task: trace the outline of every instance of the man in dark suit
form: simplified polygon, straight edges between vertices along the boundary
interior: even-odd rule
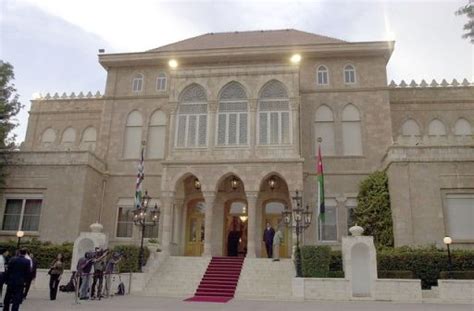
[[[37,272],[37,268],[38,262],[32,253],[27,250],[27,256],[24,257],[29,260],[30,260],[30,272],[27,278],[26,279],[24,290],[23,299],[26,299],[32,282],[36,277]],[[29,256],[31,258],[28,258],[28,254]]]
[[[273,252],[273,240],[275,233],[274,229],[272,228],[270,223],[268,222],[267,221],[263,236],[263,241],[265,244],[267,254],[268,258],[272,258]]]
[[[23,293],[25,282],[29,275],[31,270],[30,261],[25,258],[26,253],[26,249],[20,249],[18,256],[13,257],[8,264],[8,268],[6,274],[7,291],[4,300],[4,304],[3,311],[10,311],[10,304],[12,304],[12,311],[18,311],[23,297]]]

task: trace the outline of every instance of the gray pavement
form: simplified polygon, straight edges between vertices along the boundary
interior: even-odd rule
[[[305,310],[318,311],[336,311],[340,310],[359,311],[373,311],[378,310],[389,311],[403,311],[407,310],[424,311],[443,311],[447,310],[464,311],[474,311],[474,305],[450,304],[440,304],[422,303],[416,304],[381,302],[364,302],[360,301],[354,302],[306,302],[233,300],[225,304],[193,302],[183,302],[182,299],[132,296],[125,296],[115,297],[98,301],[80,301],[80,304],[74,304],[74,295],[58,292],[58,300],[54,301],[49,301],[47,291],[32,291],[27,299],[22,305],[20,310],[25,311],[37,311],[46,310],[51,311],[86,310],[90,311],[155,310],[171,311],[180,310],[202,310],[211,311],[218,310],[241,311],[301,311]]]

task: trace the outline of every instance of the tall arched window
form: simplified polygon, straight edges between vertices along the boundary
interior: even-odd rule
[[[352,84],[356,83],[356,74],[355,67],[352,65],[346,65],[344,68],[344,80],[346,84]]]
[[[405,121],[402,126],[402,135],[405,136],[420,136],[420,130],[418,124],[413,119],[409,119]]]
[[[151,117],[149,126],[148,131],[147,154],[148,158],[159,159],[164,159],[165,144],[166,130],[167,119],[165,114],[161,111],[155,111]]]
[[[47,128],[43,133],[41,138],[41,142],[45,144],[51,144],[55,142],[56,140],[56,135],[55,131],[51,128]]]
[[[201,86],[197,84],[192,84],[185,89],[180,95],[176,126],[176,147],[199,147],[206,146],[207,142],[207,98],[205,89]]]
[[[248,108],[246,92],[240,84],[236,82],[231,82],[225,86],[220,93],[219,100],[218,122],[217,133],[217,145],[240,145],[247,144],[248,138]]]
[[[285,86],[281,82],[274,80],[266,84],[262,89],[260,93],[258,111],[259,140],[259,144],[265,145],[268,144],[288,144],[291,142],[290,137],[290,116],[288,95]]]
[[[455,135],[460,136],[467,136],[472,135],[472,129],[470,124],[466,119],[462,118],[461,118],[456,121],[454,129]]]
[[[95,150],[96,143],[97,137],[97,133],[95,128],[91,126],[85,129],[82,135],[81,144],[81,149],[86,150]]]
[[[444,124],[438,119],[433,119],[429,124],[428,130],[428,134],[432,136],[445,136],[446,134],[446,128]]]
[[[318,67],[317,72],[317,84],[320,85],[328,85],[329,83],[328,70],[326,66],[322,65]]]
[[[156,84],[156,90],[159,91],[165,91],[167,86],[167,77],[165,73],[164,72],[160,72],[157,77]]]
[[[123,157],[129,159],[134,159],[139,158],[140,154],[140,150],[142,138],[142,123],[143,125],[142,115],[137,111],[132,111],[127,118],[125,130],[124,140]]]
[[[63,144],[74,144],[76,140],[76,132],[71,126],[64,131],[62,135],[61,142]]]
[[[318,146],[318,138],[322,138],[321,148],[323,155],[335,155],[335,142],[334,119],[333,114],[330,108],[325,105],[321,105],[316,112],[315,118],[314,131],[315,145]]]
[[[144,75],[140,73],[134,76],[132,83],[132,91],[135,92],[141,92],[143,89],[144,79]]]
[[[343,144],[343,155],[363,155],[362,148],[361,124],[359,111],[353,104],[347,104],[343,110],[342,115]]]

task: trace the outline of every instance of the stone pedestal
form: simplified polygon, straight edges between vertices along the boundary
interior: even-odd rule
[[[107,248],[108,243],[108,239],[106,235],[102,233],[103,227],[100,223],[94,223],[90,225],[91,232],[81,232],[78,238],[74,241],[73,253],[71,263],[71,271],[76,271],[77,262],[85,253],[89,251],[93,251],[97,247],[103,248],[103,249]]]
[[[344,269],[345,279],[350,281],[351,287],[351,297],[374,297],[377,278],[377,267],[376,252],[372,236],[362,236],[363,228],[356,226],[349,228],[352,236],[344,237],[342,239],[343,269]]]

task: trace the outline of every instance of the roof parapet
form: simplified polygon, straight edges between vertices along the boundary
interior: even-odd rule
[[[452,87],[467,87],[474,86],[474,83],[470,83],[466,78],[460,83],[455,79],[453,79],[451,83],[448,83],[446,79],[443,79],[440,84],[434,78],[430,84],[428,84],[424,79],[418,84],[415,80],[411,80],[410,84],[407,84],[403,79],[398,85],[393,79],[388,86],[392,88],[429,88]]]
[[[90,91],[85,94],[81,91],[80,93],[76,95],[75,92],[71,92],[69,95],[65,92],[63,92],[60,96],[58,92],[56,92],[52,95],[49,93],[44,94],[40,93],[38,97],[33,99],[34,100],[70,100],[79,99],[77,100],[84,99],[95,99],[102,98],[104,94],[101,94],[99,90],[94,94]]]

